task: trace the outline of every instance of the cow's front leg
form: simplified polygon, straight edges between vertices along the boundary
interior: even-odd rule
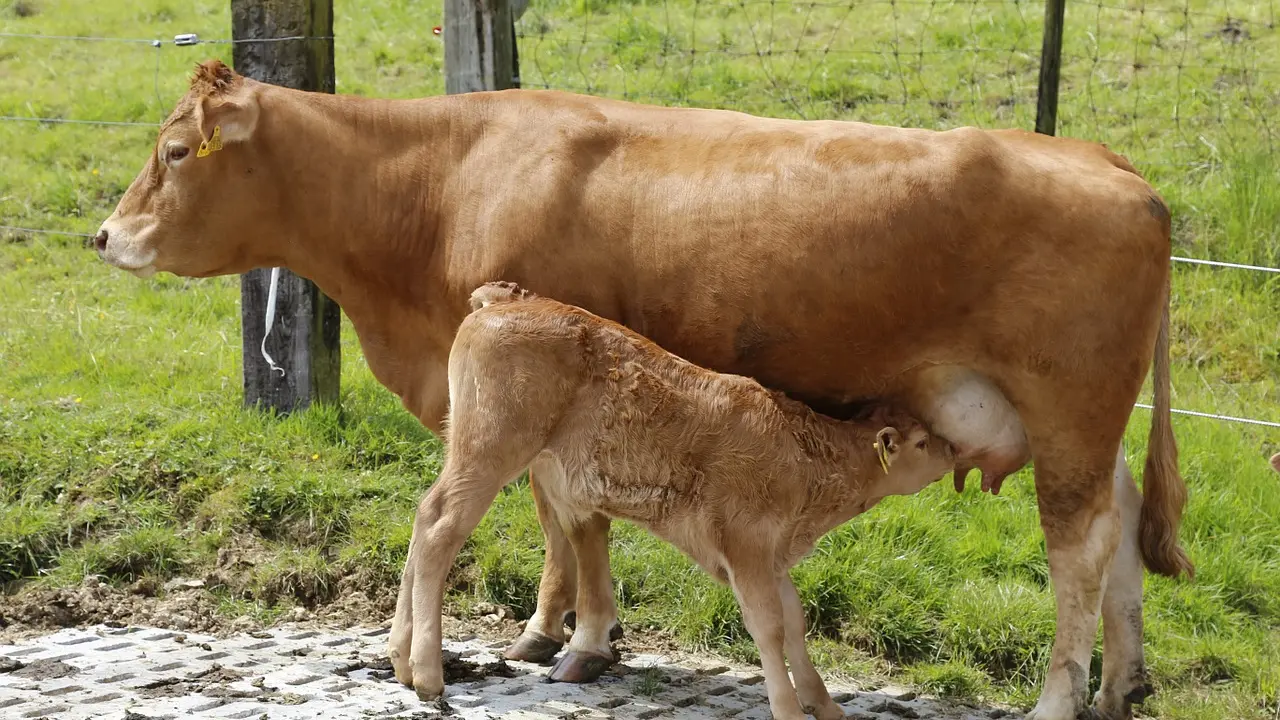
[[[602,514],[593,514],[582,520],[568,524],[564,529],[576,555],[578,566],[578,591],[576,605],[576,622],[568,650],[549,675],[549,679],[556,681],[582,683],[594,681],[616,661],[610,644],[618,621],[610,572],[608,540],[610,519]]]
[[[529,469],[530,487],[545,543],[545,558],[535,611],[528,621],[521,636],[503,652],[506,659],[538,663],[546,663],[559,652],[565,641],[565,621],[574,608],[578,585],[577,559],[572,546],[537,478],[542,477],[550,479],[549,474],[562,472],[556,463],[549,461],[535,461]]]

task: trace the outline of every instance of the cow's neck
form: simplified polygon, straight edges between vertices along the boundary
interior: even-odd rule
[[[313,281],[340,304],[356,330],[369,363],[377,379],[402,398],[409,410],[435,430],[443,411],[438,396],[445,383],[423,368],[445,367],[451,336],[464,310],[451,300],[435,238],[439,193],[447,179],[450,157],[471,134],[459,131],[459,104],[449,97],[394,103],[387,101],[270,89],[263,93],[263,128],[272,155],[271,166],[280,170],[282,204],[297,231],[286,243],[284,264]]]

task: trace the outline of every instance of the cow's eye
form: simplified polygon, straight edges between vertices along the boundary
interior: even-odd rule
[[[927,445],[927,439],[922,439],[916,443],[916,447],[921,450],[925,449]]]
[[[166,160],[167,164],[175,162],[180,160],[187,156],[189,152],[189,148],[181,145],[172,145],[167,149]]]

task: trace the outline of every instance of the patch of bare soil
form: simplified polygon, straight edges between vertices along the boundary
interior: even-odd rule
[[[82,586],[70,588],[29,588],[12,595],[0,597],[0,641],[8,642],[65,627],[80,627],[101,623],[111,626],[144,625],[209,633],[226,621],[216,614],[217,601],[211,594],[181,588],[158,597],[154,588],[136,585],[127,589],[115,588],[90,579]]]
[[[77,674],[79,669],[58,660],[41,659],[26,664],[11,658],[3,658],[7,662],[0,668],[0,672],[11,672],[16,677],[32,679],[55,679]]]
[[[445,651],[443,659],[444,680],[448,684],[473,681],[491,677],[511,678],[517,675],[517,671],[501,659],[493,663],[481,665],[464,660],[456,653]]]

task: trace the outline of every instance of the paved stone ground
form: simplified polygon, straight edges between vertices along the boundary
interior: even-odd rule
[[[466,638],[446,642],[446,674],[456,678],[448,683],[444,703],[423,703],[394,679],[385,655],[386,629],[355,629],[338,632],[286,627],[222,638],[143,627],[67,629],[15,645],[0,645],[0,718],[18,720],[28,718],[154,720],[182,717],[237,720],[360,719],[369,718],[547,720],[558,718],[610,720],[733,718],[744,720],[769,720],[763,677],[751,670],[674,661],[658,655],[628,655],[597,683],[583,686],[545,682],[548,667],[523,663],[498,663],[501,644]],[[894,720],[899,717],[974,720],[1003,717],[1005,711],[948,705],[888,687],[875,692],[851,692],[831,685],[837,700],[855,720]]]

